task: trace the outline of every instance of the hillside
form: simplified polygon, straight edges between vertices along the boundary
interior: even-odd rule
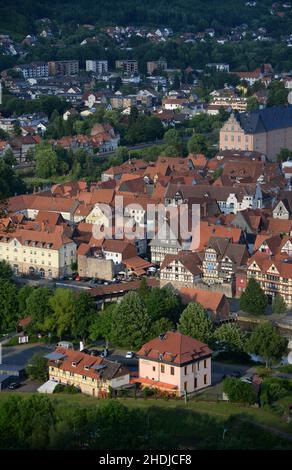
[[[106,24],[160,26],[164,25],[171,27],[176,31],[188,30],[193,31],[199,31],[208,27],[213,27],[219,32],[231,27],[244,23],[257,27],[264,26],[273,34],[279,34],[292,25],[290,13],[283,18],[272,16],[270,12],[272,0],[259,0],[255,7],[247,6],[245,0],[227,0],[220,2],[213,0],[145,0],[141,3],[134,0],[107,0],[105,4],[104,0],[44,0],[40,1],[34,0],[12,0],[8,2],[0,0],[0,32],[5,32],[23,35],[35,32],[36,20],[43,18],[50,18],[60,27],[76,26],[78,24],[88,23],[101,26]]]

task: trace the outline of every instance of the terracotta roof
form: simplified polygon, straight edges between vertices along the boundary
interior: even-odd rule
[[[162,336],[154,339],[144,344],[138,352],[137,355],[142,358],[164,362],[177,365],[183,365],[211,355],[212,351],[207,345],[197,340],[183,334],[177,331],[168,331]]]
[[[220,292],[211,292],[207,290],[198,289],[194,288],[187,288],[183,287],[179,289],[184,305],[190,302],[196,302],[202,305],[205,310],[210,310],[216,314],[220,306],[224,301],[228,303],[228,302],[224,294]]]
[[[60,360],[61,364],[58,366],[55,361],[48,361],[51,366],[57,367],[61,370],[84,376],[97,380],[111,380],[117,377],[129,374],[129,371],[119,363],[108,360],[99,356],[94,356],[77,351],[60,347],[57,347],[55,351],[64,355],[64,359]],[[95,368],[101,366],[104,367],[100,369]]]

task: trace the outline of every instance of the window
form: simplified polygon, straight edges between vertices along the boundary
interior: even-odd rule
[[[184,382],[184,390],[187,391],[187,382]]]
[[[184,374],[187,375],[187,366],[185,366],[184,369]]]
[[[195,378],[194,381],[194,387],[196,390],[197,386],[197,378]]]
[[[154,372],[156,369],[156,367],[154,365],[152,369],[153,369]]]
[[[205,373],[204,378],[204,385],[208,384],[207,383],[207,376]]]
[[[174,375],[174,367],[171,367],[171,375]]]
[[[207,368],[207,360],[204,360],[204,368]]]
[[[199,372],[200,368],[200,362],[198,362],[197,365],[197,369]]]
[[[161,373],[164,373],[165,371],[165,366],[163,365],[161,365]]]

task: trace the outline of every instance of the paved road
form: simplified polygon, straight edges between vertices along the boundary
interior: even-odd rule
[[[241,376],[242,376],[246,374],[252,374],[255,370],[249,367],[251,366],[246,365],[230,364],[221,363],[221,362],[212,361],[212,385],[219,383],[222,379],[224,375],[234,374],[236,372],[241,374]]]
[[[54,350],[54,345],[45,345],[42,343],[35,344],[26,344],[13,347],[2,347],[2,362],[7,364],[26,365],[29,361],[33,355],[37,353],[48,354],[49,352]]]

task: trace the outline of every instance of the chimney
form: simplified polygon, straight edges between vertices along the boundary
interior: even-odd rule
[[[80,341],[80,351],[83,351],[84,349],[84,345],[83,341]]]

